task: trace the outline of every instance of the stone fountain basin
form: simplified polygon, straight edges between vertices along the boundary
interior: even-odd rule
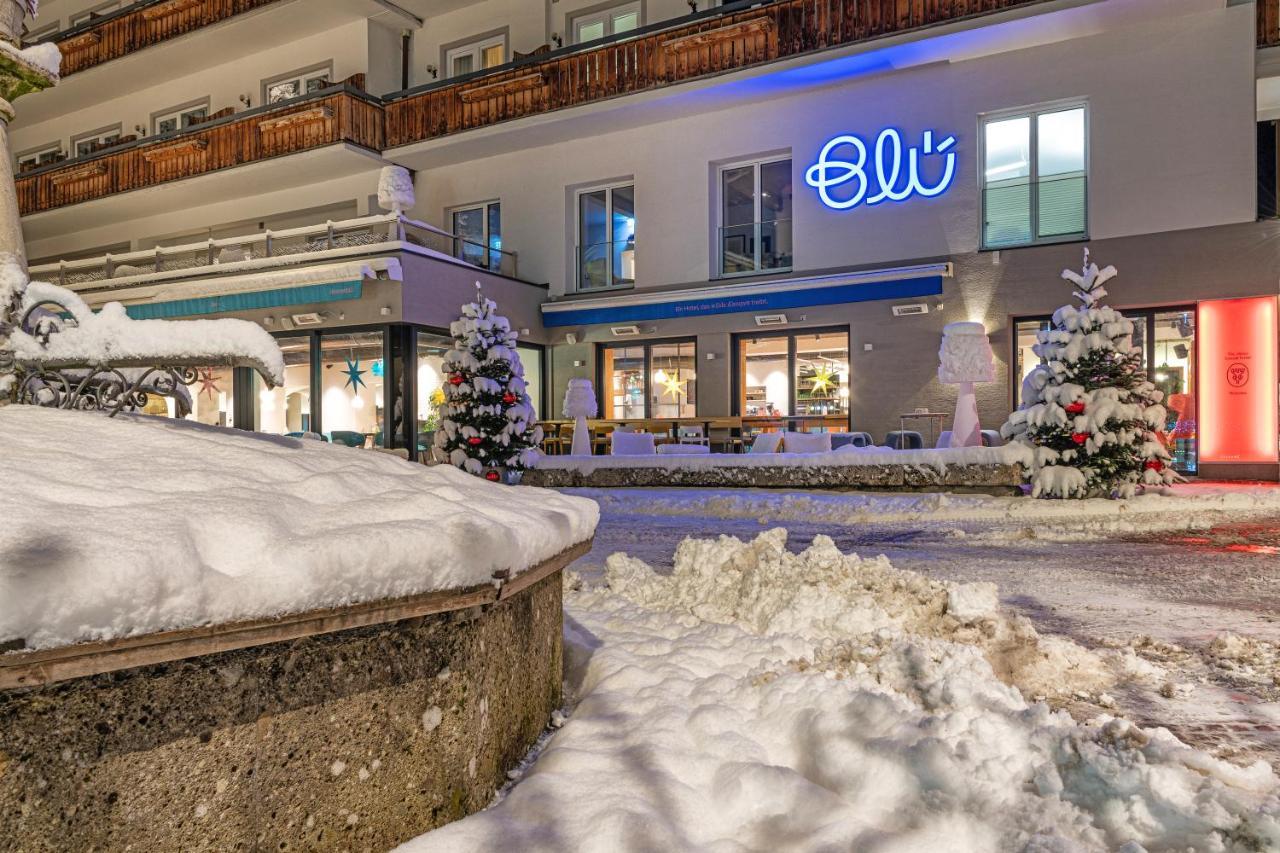
[[[0,850],[127,849],[142,851],[265,849],[385,849],[484,807],[541,734],[562,698],[561,570],[591,548],[588,539],[504,582],[256,620],[0,655],[0,812],[3,816]]]

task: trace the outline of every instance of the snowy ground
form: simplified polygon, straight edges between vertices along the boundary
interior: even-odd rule
[[[566,597],[569,720],[492,809],[407,844],[408,850],[868,850],[887,851],[1280,850],[1280,845],[1280,587],[1280,489],[1194,486],[1134,501],[1057,503],[992,497],[678,490],[578,491],[602,505],[594,552],[575,566],[581,577]],[[711,540],[723,533],[753,544]]]

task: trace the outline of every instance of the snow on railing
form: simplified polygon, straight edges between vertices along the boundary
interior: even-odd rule
[[[217,271],[270,266],[311,261],[320,253],[362,248],[369,251],[395,249],[405,246],[422,248],[467,263],[469,258],[481,257],[483,268],[516,278],[516,253],[478,244],[426,223],[395,214],[380,214],[279,230],[268,229],[258,233],[150,249],[32,266],[31,275],[53,281],[75,292],[103,289],[178,273],[192,274],[212,268]]]
[[[234,319],[200,320],[135,320],[127,316],[124,306],[113,301],[94,313],[80,296],[64,288],[41,281],[25,281],[19,323],[9,332],[7,353],[18,370],[17,400],[22,403],[59,408],[108,411],[112,416],[123,410],[143,410],[152,394],[176,398],[180,413],[190,397],[185,388],[199,380],[199,370],[217,367],[247,367],[258,372],[270,388],[284,383],[284,358],[272,336],[253,323]],[[0,277],[9,280],[26,276],[18,264],[10,260],[0,268]]]

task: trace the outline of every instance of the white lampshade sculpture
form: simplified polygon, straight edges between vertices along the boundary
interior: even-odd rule
[[[591,455],[591,445],[586,418],[595,417],[597,410],[596,397],[591,380],[584,378],[573,378],[568,381],[563,406],[563,417],[576,419],[570,451],[570,455]]]
[[[981,433],[974,390],[974,383],[995,381],[995,369],[992,350],[983,324],[976,322],[956,322],[945,325],[939,354],[940,362],[938,375],[941,382],[960,386],[951,434],[950,447],[982,446]]]

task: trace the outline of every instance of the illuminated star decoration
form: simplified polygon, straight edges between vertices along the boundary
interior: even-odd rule
[[[198,396],[208,395],[212,399],[214,395],[220,393],[221,389],[216,385],[217,377],[215,377],[211,368],[202,368],[197,371],[198,380],[200,385]]]
[[[353,390],[358,392],[360,386],[366,384],[362,377],[366,371],[360,369],[360,364],[359,359],[353,360],[349,358],[345,361],[347,366],[343,373],[348,377],[344,387],[350,386]]]
[[[816,367],[811,392],[816,395],[820,391],[828,391],[832,390],[836,375],[835,371],[828,365],[821,365]]]
[[[678,371],[666,375],[661,381],[664,388],[664,394],[669,394],[674,399],[678,400],[680,396],[686,394],[684,386],[686,385],[688,380],[683,380],[679,379]]]

